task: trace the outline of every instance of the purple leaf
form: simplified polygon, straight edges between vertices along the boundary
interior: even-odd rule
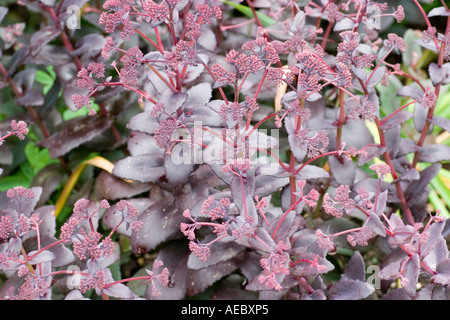
[[[124,198],[130,198],[137,195],[149,190],[151,187],[150,185],[138,182],[125,181],[112,175],[105,171],[101,171],[97,177],[95,184],[95,193],[99,199],[116,200]]]
[[[30,53],[32,56],[36,56],[41,50],[44,46],[48,44],[49,42],[57,37],[58,37],[61,32],[60,30],[56,29],[53,27],[46,27],[36,32],[31,36],[30,43]]]
[[[296,260],[301,259],[313,261],[316,258],[319,266],[326,267],[320,270],[317,266],[313,266],[308,262],[299,262],[294,265],[296,266],[291,267],[291,275],[303,277],[312,276],[320,274],[325,274],[335,269],[334,265],[325,258],[319,256],[314,253],[308,252],[301,252],[303,253],[296,254],[295,257]]]
[[[421,89],[414,86],[408,85],[410,86],[404,86],[400,88],[397,92],[397,96],[407,96],[417,100],[420,101],[422,100],[423,92]]]
[[[405,285],[402,286],[405,290],[405,291],[410,297],[414,297],[416,293],[416,287],[419,275],[420,269],[420,262],[419,257],[416,253],[412,258],[408,260],[404,266],[404,276],[407,280]]]
[[[145,111],[136,115],[132,118],[130,120],[127,125],[127,129],[149,134],[153,134],[155,131],[159,126],[158,121],[151,116],[151,111]]]
[[[379,236],[385,237],[386,235],[386,231],[384,226],[377,214],[376,214],[372,212],[367,219],[364,224],[364,226],[370,229],[376,234],[381,235]]]
[[[205,49],[210,51],[214,51],[216,49],[217,43],[216,37],[214,33],[211,29],[207,28],[202,28],[201,34],[199,38],[198,39],[198,44],[202,46]]]
[[[448,288],[445,287],[440,285],[432,284],[428,284],[418,292],[417,297],[416,295],[415,300],[425,300],[429,301],[434,300],[448,300]]]
[[[194,167],[193,165],[193,161],[188,161],[188,163],[178,163],[179,161],[174,162],[173,159],[176,159],[177,153],[182,153],[183,149],[176,146],[185,146],[185,144],[180,143],[175,146],[172,150],[172,154],[165,154],[164,159],[164,167],[166,175],[168,182],[175,186],[185,184],[188,180],[190,175],[193,171]],[[180,154],[178,158],[183,158],[184,154]],[[189,149],[191,147],[188,145]]]
[[[410,207],[418,200],[419,196],[424,193],[425,189],[433,178],[437,175],[442,166],[439,164],[433,164],[428,167],[420,172],[420,179],[412,182],[409,185],[406,189],[404,194],[407,202]]]
[[[201,104],[205,104],[209,102],[212,96],[212,89],[211,84],[205,82],[194,86],[187,91],[188,96],[184,103],[185,106],[196,105]]]
[[[342,20],[336,23],[333,29],[333,31],[341,31],[346,30],[353,29],[357,24],[353,19],[347,18],[343,18]]]
[[[428,70],[429,72],[430,78],[434,86],[440,85],[440,84],[444,85],[450,83],[450,63],[446,63],[444,64],[440,67],[435,63],[431,63]]]
[[[225,261],[202,269],[196,270],[189,270],[186,280],[187,290],[187,294],[190,296],[194,296],[202,292],[207,288],[217,281],[221,279],[225,276],[230,274],[238,268],[232,261]]]
[[[358,156],[357,165],[360,166],[372,160],[373,158],[378,157],[386,151],[386,147],[378,145],[374,145],[366,147],[365,146],[364,150],[367,154],[362,154]]]
[[[162,300],[180,300],[185,298],[186,294],[187,278],[189,270],[187,267],[187,262],[190,252],[187,247],[183,242],[174,241],[164,245],[158,253],[157,260],[164,261],[164,266],[169,270],[170,280],[168,286],[161,286],[156,280],[156,285],[161,295],[157,296],[151,295],[151,287],[147,286],[146,295],[147,299]]]
[[[156,182],[165,174],[165,170],[163,166],[163,155],[143,154],[145,155],[134,156],[130,156],[118,161],[115,165],[112,171],[113,175],[120,178],[133,180],[144,183],[151,182]]]
[[[345,271],[342,275],[342,279],[360,281],[365,281],[365,264],[362,256],[359,251],[356,251],[351,258],[349,262],[348,262],[346,266]]]
[[[439,261],[436,267],[437,274],[434,275],[431,279],[433,283],[439,284],[443,286],[448,286],[450,283],[450,259],[448,258],[443,260]]]
[[[162,91],[162,92],[158,102],[163,104],[165,107],[168,114],[174,114],[177,110],[179,108],[184,104],[189,97],[189,95],[188,94],[184,92],[180,93],[173,93],[171,89],[166,89]]]
[[[320,167],[312,165],[305,165],[295,176],[296,179],[301,180],[320,179],[329,178],[329,173],[324,169]]]
[[[449,131],[450,133],[450,119],[434,116],[431,120],[427,120],[432,124],[438,126],[442,128],[446,131]]]
[[[112,119],[103,117],[99,115],[90,116],[71,119],[71,120],[64,122],[61,129],[48,138],[41,141],[38,145],[48,148],[50,152],[50,156],[53,158],[57,158],[66,154],[70,151],[86,142],[90,141],[99,135],[104,131],[110,127],[112,123]]]
[[[371,77],[368,83],[367,82],[367,86],[370,90],[370,88],[374,88],[381,80],[384,76],[386,71],[386,67],[383,65],[377,69],[373,72]]]
[[[410,153],[420,152],[422,149],[422,147],[418,146],[415,141],[412,140],[407,138],[401,138],[400,140],[398,154],[397,152],[397,157],[400,157]]]
[[[383,125],[380,125],[380,129],[385,130],[397,126],[411,118],[414,115],[409,112],[405,111],[401,111],[396,114],[388,119],[386,121],[382,120]]]
[[[65,48],[57,46],[51,45],[44,45],[39,51],[36,55],[29,55],[24,58],[23,64],[27,65],[32,64],[50,66],[57,66],[69,63],[72,59],[69,53]]]
[[[330,170],[337,183],[345,185],[352,186],[353,185],[356,173],[354,162],[346,160],[344,157],[337,157],[331,154],[328,158]]]
[[[44,102],[44,97],[41,91],[37,89],[33,88],[31,88],[26,91],[25,92],[23,96],[19,97],[17,97],[15,101],[17,105],[30,106],[41,106]]]
[[[9,9],[6,7],[1,6],[0,9],[0,24],[8,12]]]
[[[219,242],[215,242],[211,247],[211,252],[206,261],[201,261],[198,257],[191,253],[188,260],[187,265],[189,269],[197,270],[205,268],[218,263],[226,261],[232,259],[246,248],[242,246],[233,241],[221,241]]]
[[[402,180],[406,181],[417,180],[420,178],[420,175],[417,169],[413,168],[403,173],[402,174],[399,179]]]
[[[75,45],[75,49],[76,50],[72,51],[72,55],[80,55],[84,53],[91,52],[92,52],[96,53],[101,51],[105,42],[105,38],[102,36],[98,34],[89,34],[78,40]]]
[[[427,120],[428,109],[423,106],[420,102],[416,102],[414,108],[414,116],[413,120],[416,130],[420,133],[421,133]]]
[[[449,146],[442,144],[431,144],[423,147],[419,159],[420,162],[436,163],[446,161],[450,161],[450,146]]]
[[[421,259],[424,259],[433,249],[436,245],[436,243],[441,237],[442,239],[442,232],[444,228],[445,224],[445,223],[441,222],[439,223],[434,223],[428,227],[427,232],[429,236],[425,244],[422,244],[421,247],[420,255]]]
[[[133,299],[134,297],[134,293],[125,285],[121,283],[117,283],[115,284],[110,286],[104,289],[102,289],[102,293],[103,293],[109,296],[122,299]],[[109,280],[108,283],[114,282],[114,280],[112,277],[111,271],[109,269],[105,268],[106,269],[103,269],[105,276],[105,280]]]
[[[116,232],[126,236],[131,237],[133,230],[127,227],[125,223],[121,223],[122,219],[122,215],[117,209],[115,205],[113,205],[106,211],[103,217],[102,221],[106,227],[112,230],[117,227]],[[136,207],[139,212],[144,212],[147,208],[156,203],[156,200],[148,198],[132,198],[127,200],[129,202]]]
[[[334,283],[328,291],[328,300],[358,300],[366,298],[370,295],[375,291],[374,287],[367,283],[362,281],[352,280],[339,280],[338,282]]]
[[[450,16],[450,11],[445,8],[446,7],[436,7],[438,8],[434,8],[428,13],[428,17],[441,16]]]
[[[180,223],[185,221],[181,211],[171,203],[170,198],[167,198],[152,205],[139,215],[139,220],[143,222],[142,228],[137,232],[132,232],[131,242],[133,253],[141,254],[154,249],[160,244],[173,238],[177,235],[181,235],[180,228]]]

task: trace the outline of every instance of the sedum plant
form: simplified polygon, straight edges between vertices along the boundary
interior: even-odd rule
[[[5,299],[251,299],[312,300],[407,299],[428,300],[449,298],[450,261],[448,249],[449,184],[450,22],[450,10],[444,1],[400,1],[378,2],[369,0],[323,1],[114,0],[98,1],[77,0],[43,1],[25,0],[0,7],[2,104],[0,111],[7,135],[0,135],[2,174],[0,178],[0,298]],[[421,22],[407,21],[409,13]],[[18,11],[33,19],[21,20]]]

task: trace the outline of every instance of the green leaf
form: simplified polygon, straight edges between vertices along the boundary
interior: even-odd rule
[[[7,190],[18,186],[22,186],[28,188],[30,183],[28,179],[26,177],[19,173],[19,174],[10,176],[0,177],[0,192],[2,192],[7,191]]]
[[[89,110],[85,107],[74,111],[70,109],[65,109],[62,114],[63,120],[66,121],[70,120],[71,119],[79,117],[86,116],[89,114]],[[92,105],[93,109],[97,112],[99,112],[100,108],[99,107],[96,103],[92,101]]]
[[[30,142],[25,146],[24,150],[28,163],[32,166],[33,176],[39,172],[43,168],[52,163],[58,163],[58,159],[51,159],[48,149],[36,147],[34,142]]]
[[[240,12],[251,19],[255,18],[254,17],[252,10],[247,6],[246,6],[229,1],[225,0],[220,0],[224,3],[233,7]],[[268,16],[258,11],[256,11],[257,16],[264,27],[267,27],[272,25],[276,23],[276,21]]]

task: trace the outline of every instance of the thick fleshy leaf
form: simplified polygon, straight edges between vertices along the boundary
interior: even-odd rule
[[[421,133],[427,120],[428,110],[428,109],[423,106],[420,102],[416,102],[414,108],[414,115],[413,120],[416,130],[420,133]]]
[[[137,131],[149,134],[153,134],[155,131],[159,126],[158,121],[151,116],[151,112],[149,111],[144,111],[140,113],[131,118],[127,125],[127,129]]]
[[[412,113],[405,111],[401,111],[386,120],[383,119],[382,124],[381,126],[380,124],[380,129],[384,130],[389,129],[395,126],[399,125],[412,117],[413,115]]]
[[[133,180],[144,183],[151,182],[156,182],[165,174],[165,170],[163,166],[163,155],[157,154],[159,155],[144,154],[137,156],[130,156],[118,161],[115,165],[112,171],[113,175],[120,178]]]
[[[436,163],[446,161],[450,161],[450,146],[449,146],[442,144],[431,144],[423,147],[419,159],[420,162]]]
[[[57,158],[66,154],[73,149],[93,139],[110,127],[113,121],[109,118],[105,118],[99,115],[83,117],[73,119],[65,122],[60,130],[48,138],[40,142],[39,145],[48,148],[50,152],[50,156],[53,158]]]
[[[30,217],[36,206],[39,200],[42,193],[42,187],[38,186],[39,187],[32,187],[31,189],[34,194],[34,198],[26,198],[21,202],[20,209],[20,213],[28,217]],[[0,210],[10,210],[18,212],[19,208],[17,205],[17,201],[7,197],[7,192],[2,192],[0,195]]]
[[[420,260],[418,255],[417,254],[412,257],[412,258],[408,260],[404,266],[404,276],[408,279],[403,287],[408,295],[412,297],[415,296],[416,292],[416,287],[420,271]]]
[[[1,6],[0,9],[0,24],[2,20],[3,20],[7,13],[9,9],[7,8],[9,7],[5,7]]]
[[[254,176],[249,176],[251,177],[242,178],[242,182],[240,177],[233,177],[231,185],[231,189],[233,200],[237,207],[240,211],[242,216],[245,214],[247,216],[256,218],[257,214],[255,204],[253,200],[255,192],[256,184],[256,180]]]
[[[356,251],[349,261],[346,266],[345,271],[342,275],[342,278],[349,280],[361,281],[365,281],[365,277],[366,273],[365,268],[365,264],[362,256],[359,251]]]
[[[437,284],[428,284],[423,288],[419,291],[415,298],[415,300],[424,300],[428,301],[435,300],[448,300],[448,288],[445,287]]]
[[[312,165],[305,165],[295,176],[296,179],[301,180],[320,179],[329,178],[329,173],[324,169],[320,167]]]
[[[434,8],[428,13],[428,17],[441,16],[450,16],[450,11],[444,7],[443,6],[441,7]]]
[[[302,259],[312,261],[317,258],[317,264],[326,268],[320,269],[316,266],[312,266],[311,263],[306,261],[297,263],[289,269],[291,270],[291,275],[303,277],[312,276],[320,274],[325,274],[335,269],[334,265],[325,258],[319,256],[313,253],[307,252],[303,252],[295,255],[295,259]]]
[[[187,158],[182,152],[187,149],[190,150],[190,146],[188,144],[186,149],[182,147],[186,147],[186,144],[179,143],[172,150],[172,154],[164,154],[164,167],[166,175],[168,182],[175,186],[180,186],[185,184],[189,179],[190,174],[192,173],[194,168],[193,161],[187,161],[187,163],[184,163],[183,158]]]
[[[412,140],[407,138],[402,138],[400,139],[399,148],[397,153],[397,157],[400,157],[410,153],[420,152],[422,149],[422,147],[418,146],[415,141]]]
[[[71,52],[74,55],[80,55],[84,53],[91,52],[100,52],[105,42],[105,41],[104,37],[98,34],[93,33],[85,36],[76,42],[75,46],[75,50]]]
[[[352,29],[357,25],[355,21],[353,19],[347,18],[343,18],[342,20],[336,23],[333,29],[333,31],[340,31]]]
[[[378,145],[374,146],[369,146],[363,149],[366,151],[366,154],[359,155],[358,158],[357,162],[358,166],[361,166],[366,163],[372,160],[373,158],[378,157],[386,151],[386,147]]]
[[[134,181],[125,181],[112,175],[105,171],[101,171],[98,176],[95,183],[95,193],[99,199],[116,200],[126,198],[130,198],[137,195],[147,191],[152,187],[148,184],[146,184]]]
[[[63,178],[65,174],[64,170],[63,170],[59,164],[50,164],[44,168],[39,171],[33,178],[31,185],[34,186],[39,186],[43,188],[42,194],[38,203],[38,205],[44,205],[48,200],[53,193],[57,189]]]
[[[71,57],[69,52],[64,48],[59,46],[51,45],[44,45],[39,51],[36,55],[27,55],[23,61],[23,64],[27,65],[32,64],[50,66],[50,65],[55,66],[66,64],[72,61],[72,57]]]
[[[431,63],[428,70],[429,72],[430,78],[434,86],[440,85],[440,84],[444,85],[450,83],[450,63],[446,63],[444,64],[440,67],[435,63]]]
[[[102,293],[103,293],[109,296],[121,299],[133,299],[134,295],[130,288],[129,288],[125,285],[121,283],[117,283],[117,284],[112,285],[104,289],[102,289]],[[105,281],[106,279],[110,280],[109,283],[114,282],[114,280],[112,277],[111,271],[109,269],[105,268],[106,269],[103,269],[105,276]]]
[[[445,118],[436,116],[434,116],[429,122],[434,125],[438,126],[442,128],[446,131],[450,132],[450,119]]]
[[[131,241],[133,253],[141,254],[154,249],[160,244],[173,238],[178,234],[181,238],[180,225],[181,222],[185,221],[181,211],[174,206],[170,198],[167,198],[152,205],[139,215],[139,220],[143,222],[142,228],[137,232],[132,233]]]
[[[238,268],[235,263],[231,261],[225,261],[202,269],[196,270],[189,270],[186,280],[187,292],[188,296],[194,296],[202,292],[207,288],[217,281],[230,274]]]
[[[162,286],[155,280],[155,284],[160,294],[159,296],[152,295],[150,286],[147,287],[146,294],[146,298],[154,300],[180,300],[185,298],[186,294],[187,278],[189,270],[187,267],[187,261],[190,252],[185,241],[175,241],[164,244],[158,253],[157,260],[163,261],[164,265],[169,271],[170,278],[168,286]]]
[[[444,228],[445,224],[445,223],[441,222],[439,223],[434,223],[427,228],[427,232],[429,236],[425,244],[422,244],[420,253],[421,259],[422,259],[432,252],[433,248],[436,246],[436,242],[442,238],[442,232]]]
[[[426,188],[430,182],[438,173],[442,166],[441,164],[433,164],[420,172],[420,179],[415,181],[411,182],[405,191],[405,197],[407,202],[410,207],[416,202],[420,195],[424,193]]]
[[[374,88],[381,80],[384,76],[386,71],[386,67],[383,65],[382,65],[373,72],[371,77],[368,82],[367,85],[368,88]]]
[[[246,248],[242,246],[233,241],[219,241],[212,244],[210,254],[206,261],[202,261],[197,257],[191,253],[188,260],[187,265],[189,269],[197,270],[205,268],[212,265],[232,259]]]
[[[328,292],[328,300],[360,300],[366,298],[370,295],[375,291],[374,287],[367,283],[363,281],[351,280],[340,280],[332,285]]]
[[[415,86],[410,85],[408,86],[404,86],[399,89],[397,93],[398,96],[407,96],[415,99],[419,101],[421,101],[422,100],[423,92],[421,89]]]
[[[344,157],[337,157],[332,155],[328,157],[328,159],[331,173],[338,183],[341,184],[351,186],[353,185],[356,173],[354,162],[346,160]]]
[[[274,241],[277,243],[280,241],[284,241],[291,236],[294,232],[298,230],[301,224],[301,220],[296,220],[296,212],[293,210],[286,215],[282,221],[283,215],[279,216],[272,221],[268,228],[268,232],[273,236],[275,235]],[[281,220],[281,225],[280,223]]]
[[[217,45],[217,41],[216,37],[214,33],[211,29],[207,28],[202,28],[200,37],[198,39],[198,44],[199,44],[205,49],[210,51],[214,51],[215,50]]]
[[[434,283],[439,284],[443,286],[448,286],[450,283],[450,259],[448,258],[443,260],[439,261],[436,267],[437,274],[432,277],[433,284]]]
[[[165,89],[161,94],[161,95],[158,102],[163,104],[165,107],[165,109],[168,114],[172,114],[176,112],[178,108],[182,106],[186,101],[189,97],[188,93],[184,92],[178,93],[174,93],[169,89]]]
[[[420,178],[420,175],[417,169],[413,168],[403,173],[402,174],[399,179],[402,180],[406,181],[417,180]]]
[[[131,237],[133,230],[129,228],[129,224],[123,222],[121,223],[122,219],[122,215],[117,209],[115,205],[113,205],[107,210],[103,216],[102,221],[106,227],[112,230],[116,228],[116,232],[126,236]],[[136,207],[139,212],[143,212],[157,201],[149,198],[131,198],[126,200]]]
[[[449,256],[448,244],[447,243],[443,236],[438,236],[433,247],[432,246],[431,251],[423,260],[432,268],[436,268],[436,267],[439,263],[441,261],[448,258]]]
[[[374,233],[379,235],[383,237],[387,235],[386,234],[385,228],[377,214],[376,214],[372,212],[369,216],[364,225],[366,227],[373,231]]]
[[[47,44],[52,40],[57,37],[58,37],[61,32],[61,31],[53,27],[46,27],[32,34],[30,41],[30,53],[33,57],[34,56]]]

